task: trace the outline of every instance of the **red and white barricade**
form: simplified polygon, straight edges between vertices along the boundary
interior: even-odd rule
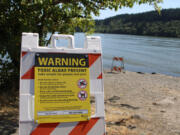
[[[70,35],[61,35],[55,34],[52,36],[51,45],[48,47],[41,47],[38,45],[39,39],[39,35],[36,33],[23,33],[22,36],[21,55],[20,78],[20,104],[19,131],[20,135],[105,135],[105,124],[104,101],[104,94],[103,79],[102,58],[101,41],[100,37],[87,36],[86,39],[84,48],[74,48],[74,37]],[[35,54],[38,53],[64,53],[69,54],[67,53],[82,54],[87,54],[89,58],[90,78],[90,95],[94,96],[96,104],[96,110],[95,115],[91,117],[89,121],[66,122],[60,123],[43,123],[39,124],[34,122],[34,108],[35,104],[34,97],[35,99],[34,90],[34,84]],[[70,42],[67,48],[61,47],[56,46],[56,39],[66,39]]]
[[[122,57],[113,57],[112,62],[111,68],[111,72],[114,71],[121,72],[124,68],[124,58]],[[117,65],[118,65],[118,66],[117,67]]]

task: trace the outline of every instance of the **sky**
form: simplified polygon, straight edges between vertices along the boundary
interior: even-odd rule
[[[134,5],[133,8],[124,8],[120,9],[117,11],[106,9],[108,10],[101,10],[100,12],[100,16],[98,17],[95,16],[92,18],[97,19],[103,19],[113,16],[121,14],[129,13],[130,14],[135,13],[139,13],[143,12],[150,11],[154,10],[154,7],[152,5],[144,4],[142,5]],[[163,0],[165,1],[161,4],[158,5],[163,9],[176,8],[180,8],[180,0]]]

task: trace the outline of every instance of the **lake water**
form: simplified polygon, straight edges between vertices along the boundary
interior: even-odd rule
[[[163,38],[159,37],[139,36],[132,35],[112,34],[104,34],[98,33],[92,35],[99,36],[100,36],[102,41],[103,57],[103,63],[104,69],[108,69],[110,70],[112,62],[112,58],[115,56],[120,57],[124,57],[125,65],[125,69],[130,71],[141,72],[146,72],[150,73],[154,72],[159,73],[175,76],[180,76],[180,39],[176,38]],[[85,35],[82,33],[76,33],[75,36],[75,46],[78,47],[83,47],[84,43]]]

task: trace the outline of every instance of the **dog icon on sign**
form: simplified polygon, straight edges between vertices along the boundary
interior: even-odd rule
[[[87,84],[87,81],[85,79],[82,79],[78,80],[78,87],[82,89],[86,88]]]
[[[83,90],[78,93],[78,98],[83,101],[86,100],[86,99],[88,95],[86,91]]]

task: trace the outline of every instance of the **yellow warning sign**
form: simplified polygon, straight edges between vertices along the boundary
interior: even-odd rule
[[[91,114],[90,105],[89,70],[89,64],[88,55],[84,54],[65,54],[37,53],[35,57],[35,116],[35,121],[39,123],[47,123],[64,122],[85,121],[89,119]]]

